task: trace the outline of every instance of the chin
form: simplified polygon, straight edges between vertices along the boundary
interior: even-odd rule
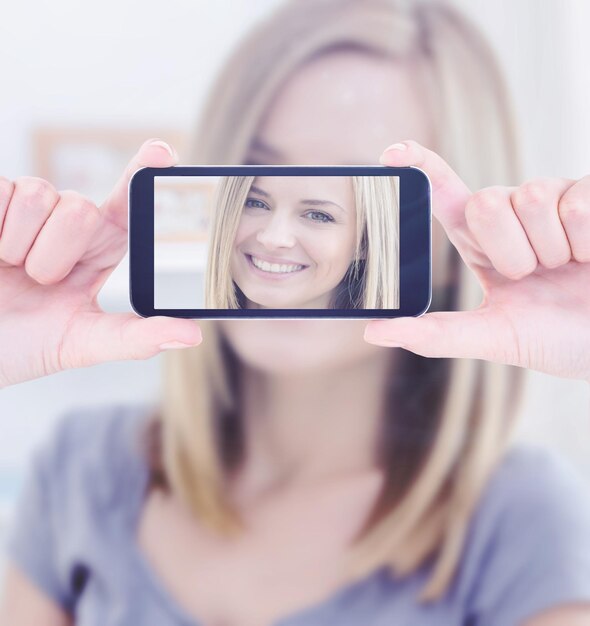
[[[287,320],[278,319],[266,320],[235,320],[220,320],[219,327],[241,361],[248,366],[273,374],[289,374],[308,373],[315,370],[328,370],[357,362],[384,349],[366,342],[363,338],[366,320],[329,320],[319,319]]]
[[[277,291],[273,293],[251,291],[245,290],[240,287],[245,297],[253,306],[248,308],[283,309],[291,309],[314,308],[305,306],[309,300],[296,296],[292,293],[282,292]]]
[[[251,304],[248,308],[277,309],[293,309],[302,308],[301,302],[295,302],[262,297],[260,298],[253,298],[246,296]]]

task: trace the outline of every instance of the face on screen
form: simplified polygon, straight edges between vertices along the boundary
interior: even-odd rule
[[[268,175],[261,176],[183,177],[157,177],[154,184],[155,236],[154,300],[156,308],[233,309],[322,309],[399,308],[398,292],[399,178],[391,176],[304,175],[300,176]],[[173,273],[175,263],[180,271]]]
[[[353,260],[356,241],[356,214],[352,183],[349,177],[268,177],[255,178],[243,206],[232,250],[231,265],[232,278],[247,299],[247,308],[328,308],[336,288],[342,281]]]

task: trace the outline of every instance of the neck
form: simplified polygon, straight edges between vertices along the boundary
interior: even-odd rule
[[[385,349],[359,362],[326,372],[308,372],[296,375],[272,375],[246,367],[241,378],[241,390],[245,443],[245,460],[239,475],[239,483],[247,492],[260,492],[347,475],[374,472],[376,468],[375,452],[383,414],[386,382],[390,372],[391,351]]]

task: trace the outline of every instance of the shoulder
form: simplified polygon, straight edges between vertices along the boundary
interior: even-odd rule
[[[142,434],[153,410],[146,406],[107,406],[71,411],[60,418],[51,435],[35,453],[22,491],[6,546],[6,555],[42,590],[67,611],[74,606],[76,594],[72,584],[80,563],[97,562],[97,554],[109,554],[115,535],[120,536],[122,530],[127,528],[135,513],[134,508],[142,495],[147,475],[147,466],[141,446]]]
[[[146,468],[142,447],[142,435],[155,408],[148,405],[108,405],[69,411],[61,417],[51,435],[39,449],[33,461],[33,472],[36,465],[43,474],[45,483],[51,489],[55,483],[56,498],[62,499],[74,494],[79,498],[81,493],[93,494],[98,498],[110,498],[115,492],[125,488],[125,480],[134,480]]]
[[[590,522],[590,487],[567,460],[556,452],[545,448],[528,446],[515,446],[509,450],[491,478],[487,488],[483,493],[480,513],[476,518],[480,525],[485,525],[486,520],[494,523],[493,529],[497,534],[503,529],[508,530],[512,525],[535,519],[539,530],[549,531],[552,523],[581,525],[588,530]],[[553,529],[558,532],[561,525]],[[542,513],[542,519],[536,517]]]
[[[512,624],[533,614],[565,603],[590,600],[590,487],[578,474],[571,464],[555,452],[540,448],[518,446],[509,450],[489,481],[472,521],[458,577],[459,593],[475,614],[482,616],[489,614],[502,615],[504,620],[496,623]]]
[[[124,446],[134,439],[155,409],[152,405],[142,405],[110,404],[83,408],[73,409],[65,413],[58,419],[55,429],[45,445],[67,447],[69,452],[74,453],[80,450],[80,444],[94,444],[84,450],[84,456],[93,451],[98,452],[104,452],[106,448],[115,448]]]

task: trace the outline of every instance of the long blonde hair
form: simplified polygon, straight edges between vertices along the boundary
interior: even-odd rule
[[[409,3],[390,0],[291,0],[247,37],[231,57],[212,92],[194,139],[194,162],[206,164],[243,164],[250,143],[272,97],[298,66],[326,51],[347,47],[413,63],[413,77],[429,107],[437,135],[433,148],[475,189],[491,184],[515,184],[518,175],[516,143],[508,99],[494,59],[478,32],[453,9],[442,3]],[[386,392],[389,411],[385,418],[379,458],[386,472],[386,485],[365,528],[352,547],[355,578],[386,564],[397,574],[411,573],[433,557],[430,579],[421,596],[425,599],[439,598],[447,589],[458,564],[471,517],[488,478],[504,452],[515,410],[522,370],[475,360],[426,359],[405,351],[396,351],[396,365]],[[225,478],[243,451],[238,386],[241,364],[213,322],[201,322],[205,341],[198,348],[167,354],[161,426],[161,465],[169,485],[204,522],[224,533],[240,529],[239,517],[224,494]],[[472,309],[480,303],[481,293],[449,242],[444,268],[449,287],[434,294],[432,309]]]
[[[399,185],[397,176],[351,176],[356,208],[356,238],[354,255],[346,274],[335,290],[329,308],[350,309],[399,309]],[[252,176],[232,176],[222,178],[217,186],[211,223],[205,279],[205,308],[234,309],[245,307],[244,296],[230,275],[230,259],[242,209],[254,179]]]

